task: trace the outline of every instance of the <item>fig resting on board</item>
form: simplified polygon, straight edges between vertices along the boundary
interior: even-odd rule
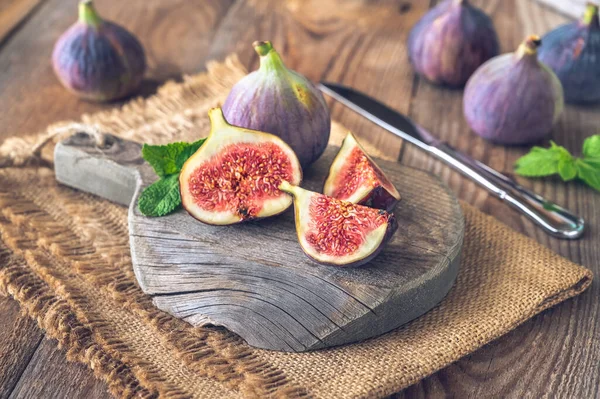
[[[337,155],[333,161],[324,185],[323,194],[342,200],[384,210],[391,212],[400,199],[400,194],[384,173],[368,155],[351,132],[348,132]]]
[[[329,140],[331,123],[329,110],[321,93],[310,81],[300,74],[285,67],[283,61],[270,42],[255,42],[253,46],[260,57],[260,67],[243,78],[232,88],[223,106],[223,111],[226,118],[233,125],[270,133],[281,137],[296,153],[303,167],[310,165],[323,154]]]
[[[298,159],[290,147],[278,137],[270,134],[232,126],[226,121],[220,108],[214,108],[209,111],[211,130],[205,142],[185,163],[179,176],[182,205],[190,215],[204,223],[218,225],[227,225],[275,215],[285,211],[292,203],[292,197],[278,189],[279,184],[284,180],[299,184],[302,178],[302,172]]]
[[[293,195],[294,199],[294,209],[296,229],[300,245],[307,256],[318,263],[328,265],[343,267],[354,267],[361,266],[377,256],[393,235],[397,228],[395,216],[388,212],[340,200],[318,193],[306,190],[283,181],[279,187],[283,191]]]
[[[91,0],[82,0],[79,4],[79,20],[66,31],[58,40],[55,45],[52,56],[52,62],[54,70],[62,85],[78,96],[88,100],[99,101],[109,101],[118,99],[129,95],[139,87],[146,69],[146,60],[144,50],[138,39],[125,29],[117,24],[104,20],[99,16],[94,8]]]

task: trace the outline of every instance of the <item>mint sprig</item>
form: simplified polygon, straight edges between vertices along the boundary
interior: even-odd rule
[[[163,216],[168,214],[177,209],[181,204],[181,200],[179,188],[179,174],[186,160],[198,150],[205,140],[205,138],[192,143],[178,142],[165,145],[150,145],[144,144],[142,148],[142,156],[152,167],[160,179],[144,189],[138,200],[138,207],[141,213],[146,216]]]
[[[578,178],[596,190],[600,191],[600,135],[594,135],[587,138],[584,142],[582,151],[583,157],[575,157],[569,153],[567,149],[551,141],[551,148],[544,148],[536,146],[532,148],[530,152],[517,160],[515,164],[515,172],[521,176],[532,177],[542,177],[557,174],[565,181],[569,181]]]

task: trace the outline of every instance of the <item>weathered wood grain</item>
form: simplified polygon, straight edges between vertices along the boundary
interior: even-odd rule
[[[316,1],[281,1],[281,9],[289,4],[299,12],[285,20],[273,17],[260,0],[248,1],[239,0],[229,10],[226,21],[220,26],[211,1],[195,1],[193,10],[171,1],[129,2],[102,0],[97,6],[135,32],[154,29],[143,18],[121,17],[140,14],[141,9],[151,9],[164,26],[152,41],[156,76],[176,76],[180,71],[193,72],[201,69],[210,52],[219,59],[231,52],[242,52],[249,67],[257,64],[248,43],[260,38],[273,38],[288,63],[314,79],[326,79],[356,86],[403,112],[450,102],[454,111],[445,114],[445,108],[435,108],[429,115],[421,114],[424,119],[432,118],[431,129],[444,118],[448,127],[461,122],[460,93],[450,97],[432,88],[429,100],[412,99],[413,75],[406,61],[405,39],[409,29],[434,1],[414,0],[332,2]],[[525,391],[529,396],[598,397],[599,333],[600,307],[598,285],[594,284],[587,292],[574,301],[562,304],[466,358],[405,391],[405,397],[499,397],[522,397]],[[59,88],[47,63],[53,39],[42,35],[56,36],[74,20],[73,7],[76,1],[45,0],[52,6],[37,7],[35,14],[13,34],[0,50],[0,138],[41,130],[47,123],[78,116],[107,106],[79,102]],[[403,163],[425,167],[441,177],[459,196],[576,262],[583,264],[600,274],[599,229],[590,222],[586,237],[576,242],[552,240],[531,225],[523,224],[518,215],[464,179],[413,150],[402,158]],[[558,14],[532,0],[476,1],[492,14],[505,51],[511,49],[524,33],[547,30],[565,21]],[[581,184],[521,180],[528,186],[585,216],[588,221],[600,220],[599,195]],[[474,135],[457,132],[450,141],[453,145],[505,172],[512,171],[512,163],[524,148],[508,150],[477,140]],[[598,108],[568,108],[560,128],[563,133],[555,139],[564,141],[569,149],[577,152],[584,137],[598,127]],[[330,102],[332,116],[394,157],[400,152],[401,142],[339,105]],[[203,13],[214,18],[201,25],[159,16],[161,9],[165,14],[178,4],[182,13]],[[53,365],[60,365],[65,359],[54,358],[34,378],[53,376]],[[371,11],[384,9],[390,16],[368,18]],[[186,50],[199,43],[211,42],[208,49],[203,46],[193,53]],[[551,360],[558,355],[557,369],[549,375]],[[543,362],[545,371],[538,375],[534,371]],[[385,51],[378,51],[378,42],[385,42]],[[64,383],[58,379],[47,379],[56,385]],[[365,47],[378,57],[366,56]],[[435,132],[445,136],[445,128]],[[520,354],[515,357],[509,356],[514,350]],[[519,378],[525,369],[531,372]],[[169,23],[178,28],[168,29]]]
[[[0,45],[9,35],[43,0],[0,0]]]
[[[106,398],[112,398],[103,381],[93,378],[92,371],[82,364],[68,362],[64,360],[66,354],[64,350],[59,349],[55,341],[43,338],[38,348],[11,394],[10,399],[41,398],[93,398],[97,399]]]
[[[147,294],[153,295],[157,307],[198,326],[209,324],[224,326],[238,334],[253,346],[274,350],[305,351],[357,341],[387,332],[422,314],[437,304],[451,288],[457,273],[464,228],[460,207],[449,191],[430,175],[392,162],[377,162],[404,196],[394,212],[401,226],[381,254],[365,267],[354,269],[317,265],[306,257],[297,243],[293,212],[289,211],[281,215],[258,222],[223,227],[206,225],[198,222],[182,210],[161,218],[145,218],[136,207],[139,190],[156,180],[150,167],[142,161],[139,144],[109,137],[106,148],[97,148],[94,139],[83,132],[57,144],[54,163],[57,181],[123,203],[132,202],[129,213],[129,229],[133,268],[140,285]],[[329,148],[319,160],[304,172],[303,187],[319,192],[338,148]]]
[[[407,390],[400,397],[440,397],[444,396],[482,398],[515,397],[571,397],[583,398],[600,397],[600,339],[598,333],[600,314],[600,289],[596,283],[587,292],[575,300],[564,303],[543,313],[512,332]],[[556,179],[517,179],[521,184],[574,211],[588,221],[588,230],[582,239],[568,242],[549,237],[525,218],[512,211],[471,182],[420,152],[407,146],[403,154],[402,163],[428,170],[441,177],[459,197],[477,206],[515,229],[531,236],[560,254],[592,269],[597,276],[600,271],[600,255],[597,244],[600,239],[597,223],[600,218],[600,196],[591,189],[575,182],[565,184]],[[464,120],[462,110],[462,92],[437,87],[417,79],[410,116],[441,138],[477,159],[506,174],[513,175],[513,165],[517,158],[528,151],[528,147],[505,147],[489,143],[472,133]],[[566,22],[566,18],[532,1],[496,1],[472,1],[491,14],[499,34],[503,52],[513,51],[525,36],[532,33],[543,34],[554,27]],[[581,107],[567,106],[559,123],[552,133],[552,139],[575,153],[579,152],[585,137],[597,133],[600,122],[600,106]]]
[[[30,361],[42,339],[43,333],[36,326],[35,321],[24,315],[20,314],[18,304],[14,301],[7,298],[0,297],[0,313],[2,321],[0,324],[0,399],[8,398]]]

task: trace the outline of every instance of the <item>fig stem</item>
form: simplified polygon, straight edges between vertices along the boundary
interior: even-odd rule
[[[266,71],[276,71],[285,70],[285,67],[281,58],[277,51],[273,47],[271,41],[257,41],[253,43],[254,49],[260,57],[260,69]]]
[[[82,0],[79,4],[79,22],[95,27],[97,27],[102,23],[102,19],[100,18],[93,5],[92,0]]]
[[[297,188],[291,185],[291,184],[284,180],[285,181],[282,181],[278,188],[282,191],[287,193],[290,194],[295,195],[296,189]]]
[[[599,6],[591,2],[588,2],[583,16],[581,22],[584,25],[588,26],[594,23],[599,26],[600,22],[598,17],[599,15]]]
[[[226,120],[223,113],[222,109],[219,107],[215,108],[211,108],[208,113],[211,126],[211,132],[230,125]]]
[[[525,56],[537,56],[537,49],[541,44],[541,40],[539,36],[535,35],[530,35],[522,42],[518,48],[516,53],[518,58],[521,58]]]

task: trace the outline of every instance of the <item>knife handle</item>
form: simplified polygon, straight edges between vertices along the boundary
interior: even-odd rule
[[[431,152],[461,172],[477,182],[501,199],[522,213],[547,232],[557,238],[574,239],[581,237],[584,231],[585,224],[583,219],[567,210],[521,186],[510,178],[482,163],[457,150],[445,143],[438,142],[431,147]]]

